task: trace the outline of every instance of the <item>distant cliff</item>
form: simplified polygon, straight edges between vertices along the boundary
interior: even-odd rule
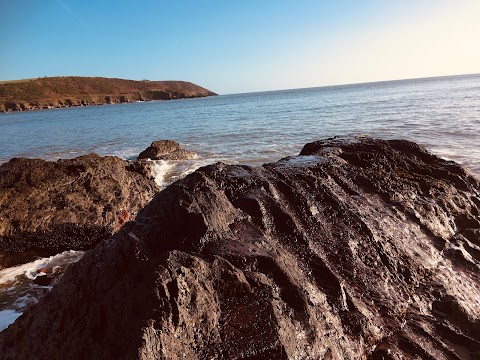
[[[0,112],[31,110],[77,106],[82,106],[154,100],[164,100],[212,96],[217,94],[192,83],[181,81],[141,81],[95,77],[69,77],[49,77],[14,81],[0,82]]]

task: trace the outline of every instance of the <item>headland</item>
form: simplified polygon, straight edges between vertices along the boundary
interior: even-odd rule
[[[110,104],[154,100],[165,100],[202,97],[217,95],[211,91],[190,82],[180,81],[152,81],[146,80],[138,81],[113,78],[93,77],[61,76],[63,77],[49,77],[0,82],[0,112],[7,112],[69,107]]]

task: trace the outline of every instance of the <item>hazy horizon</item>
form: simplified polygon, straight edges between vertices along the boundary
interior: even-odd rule
[[[323,88],[333,87],[350,86],[369,84],[409,81],[447,78],[475,76],[479,76],[480,73],[474,73],[470,74],[459,74],[435,76],[412,78],[390,79],[375,81],[369,81],[357,83],[345,83],[321,85],[317,86],[302,87],[275,89],[270,89],[254,91],[227,93],[217,93],[217,95],[236,95],[257,93],[266,92],[271,92],[295,90]],[[40,79],[47,77],[37,77],[35,78],[14,79],[4,80],[0,80],[0,84],[5,83],[26,81]],[[48,78],[61,77],[70,77],[105,78],[101,76],[88,75],[84,76],[76,75],[59,75],[55,76],[47,76]],[[187,81],[189,80],[175,79],[144,79],[140,80],[134,79],[122,79],[123,80],[146,81]],[[112,77],[109,79],[121,79],[117,77]],[[213,89],[206,89],[214,92],[216,91]],[[201,86],[201,84],[195,84]]]
[[[464,75],[480,73],[480,49],[475,46],[480,29],[477,15],[480,11],[480,3],[473,0],[422,0],[414,2],[367,0],[360,3],[353,0],[315,2],[300,0],[231,3],[218,0],[201,3],[190,1],[175,3],[164,1],[145,1],[133,3],[128,1],[104,2],[69,0],[50,0],[40,3],[33,0],[21,0],[16,2],[0,4],[0,11],[6,15],[0,24],[0,39],[4,47],[0,59],[0,80],[13,80],[51,76],[92,76],[141,80],[177,80],[190,81],[220,94],[231,94],[434,77]]]

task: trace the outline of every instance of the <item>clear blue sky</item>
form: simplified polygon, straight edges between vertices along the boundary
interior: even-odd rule
[[[334,84],[480,72],[480,20],[480,0],[244,0],[240,1],[178,0],[163,1],[41,0],[1,0],[0,5],[0,80],[69,75],[114,77],[136,79],[191,81],[219,93],[231,93],[317,86]]]

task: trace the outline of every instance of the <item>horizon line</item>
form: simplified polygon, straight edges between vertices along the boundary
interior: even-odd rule
[[[367,81],[363,82],[343,83],[334,84],[326,85],[313,86],[293,88],[287,88],[267,90],[253,91],[242,92],[238,93],[235,93],[217,94],[221,96],[232,95],[238,95],[259,93],[270,92],[278,92],[296,90],[314,89],[321,88],[326,88],[346,86],[376,84],[392,82],[397,82],[417,80],[428,79],[438,79],[443,78],[456,77],[471,76],[480,75],[480,71],[479,73],[469,73],[446,75],[431,76],[408,78],[403,78],[383,80]]]
[[[431,76],[408,78],[404,78],[381,80],[367,81],[363,82],[343,83],[324,85],[301,87],[287,88],[263,90],[253,91],[249,91],[234,93],[217,94],[217,96],[238,95],[272,92],[278,92],[296,90],[314,89],[323,88],[329,88],[345,86],[376,84],[417,80],[426,79],[435,79],[455,77],[471,76],[480,75],[480,73],[464,73],[462,74],[441,75],[435,76]],[[119,80],[141,81],[164,82],[193,82],[186,80],[153,80],[144,78],[140,80],[136,79],[130,79],[115,77],[93,76],[71,75],[58,75],[56,76],[44,76],[29,78],[5,80],[0,80],[0,84],[5,84],[11,82],[18,82],[36,80],[47,78],[69,77],[92,78],[116,79]],[[204,86],[194,83],[194,84],[202,87]]]

